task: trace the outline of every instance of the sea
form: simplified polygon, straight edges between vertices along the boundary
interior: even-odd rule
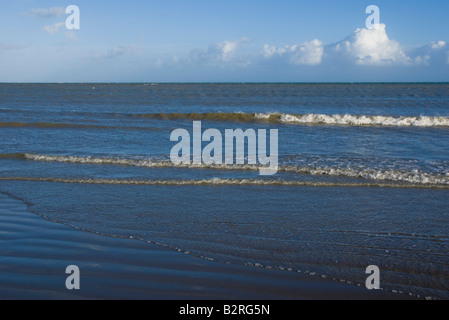
[[[415,297],[441,299],[449,299],[449,83],[443,83],[76,83],[49,84],[0,84],[0,192],[25,201],[30,212],[83,231],[148,242],[219,263],[294,272],[365,287],[370,265],[379,267],[381,289]],[[174,130],[183,129],[192,135],[194,122],[200,122],[202,130],[215,129],[224,134],[228,130],[267,130],[267,153],[270,129],[278,132],[278,169],[274,175],[260,175],[261,164],[238,164],[174,163],[169,155],[177,142],[170,138]],[[209,142],[203,141],[201,147],[205,148]]]

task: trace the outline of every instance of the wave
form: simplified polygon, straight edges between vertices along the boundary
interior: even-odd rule
[[[125,126],[100,125],[88,124],[59,123],[35,122],[0,122],[0,128],[28,128],[51,129],[122,129],[145,130],[159,130],[156,128],[145,127]]]
[[[197,120],[204,120],[226,122],[233,122],[252,123],[257,122],[261,123],[284,124],[309,125],[328,125],[351,126],[376,126],[399,127],[449,127],[449,117],[439,116],[425,116],[409,117],[403,116],[399,117],[376,115],[351,115],[347,114],[343,115],[309,114],[260,113],[220,113],[157,113],[129,115],[133,117],[145,118],[163,120],[178,120],[182,119]]]
[[[428,185],[449,185],[449,174],[436,174],[424,172],[417,170],[384,169],[380,168],[373,169],[361,168],[321,167],[313,166],[278,166],[278,172],[289,172],[317,176],[332,176],[339,177],[360,178],[368,180],[401,182],[413,184]],[[185,164],[175,165],[170,160],[137,159],[104,157],[52,155],[46,155],[22,153],[16,153],[14,154],[0,154],[0,158],[10,158],[44,162],[55,162],[79,164],[104,165],[115,165],[154,168],[174,168],[197,169],[232,170],[258,171],[262,168],[257,165],[244,164],[242,165],[217,164],[204,164],[194,165]]]
[[[27,159],[25,153],[7,153],[5,154],[0,154],[0,159]]]
[[[390,181],[405,182],[415,184],[445,185],[449,185],[449,175],[438,175],[417,171],[419,170],[408,171],[404,170],[382,169],[337,168],[327,167],[296,167],[292,166],[282,168],[278,171],[287,171],[305,174],[316,175],[338,176],[356,178],[361,178],[371,180],[379,180]]]
[[[358,188],[362,187],[371,188],[401,188],[414,189],[418,188],[435,189],[449,189],[449,185],[432,185],[412,184],[390,183],[357,183],[335,182],[319,182],[291,180],[275,180],[253,179],[219,178],[206,179],[168,180],[147,180],[117,179],[98,179],[100,178],[86,179],[60,178],[54,177],[0,177],[0,181],[18,181],[47,182],[73,184],[91,184],[114,185],[150,185],[181,186],[200,186],[204,185],[221,186],[233,186],[237,185],[244,186],[278,186],[301,187],[337,187]]]
[[[377,115],[350,115],[302,114],[266,113],[219,113],[156,113],[128,115],[129,117],[153,119],[158,120],[183,120],[224,122],[255,123],[322,126],[354,126],[377,127],[431,127],[442,128],[449,127],[449,117],[438,116],[398,117]],[[62,129],[66,128],[77,129],[111,129],[158,130],[153,128],[134,126],[121,126],[93,124],[58,123],[38,122],[0,122],[0,128],[33,128]]]

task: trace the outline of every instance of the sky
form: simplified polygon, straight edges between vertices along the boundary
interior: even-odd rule
[[[347,0],[343,1],[327,0],[306,1],[298,0],[131,0],[124,1],[111,0],[0,0],[0,82],[434,82],[449,81],[449,1],[445,0],[371,0]],[[379,9],[379,23],[368,28],[366,21],[371,15],[366,13],[366,7],[376,5]],[[73,4],[79,8],[79,29],[69,29],[75,21],[65,8]]]

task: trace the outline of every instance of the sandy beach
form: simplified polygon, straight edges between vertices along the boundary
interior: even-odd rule
[[[21,201],[0,193],[0,299],[147,299],[166,300],[269,299],[273,300],[332,299],[408,299],[408,296],[384,291],[372,291],[353,285],[309,275],[245,266],[228,265],[201,259],[152,244],[132,239],[114,238],[74,229],[61,224],[55,223],[27,211],[27,206]],[[66,277],[65,270],[68,265],[76,265],[80,268],[81,290],[67,290],[65,286]]]

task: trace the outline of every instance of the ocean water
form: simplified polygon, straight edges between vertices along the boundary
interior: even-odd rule
[[[449,84],[0,84],[0,191],[24,200],[31,211],[57,222],[104,235],[140,239],[219,263],[244,264],[255,267],[306,273],[364,286],[368,265],[378,265],[383,289],[421,297],[449,299]],[[194,121],[201,121],[203,130],[216,129],[223,133],[228,129],[278,129],[279,171],[273,176],[259,176],[259,165],[174,165],[170,160],[170,152],[176,143],[169,140],[171,131],[180,128],[192,133]]]

